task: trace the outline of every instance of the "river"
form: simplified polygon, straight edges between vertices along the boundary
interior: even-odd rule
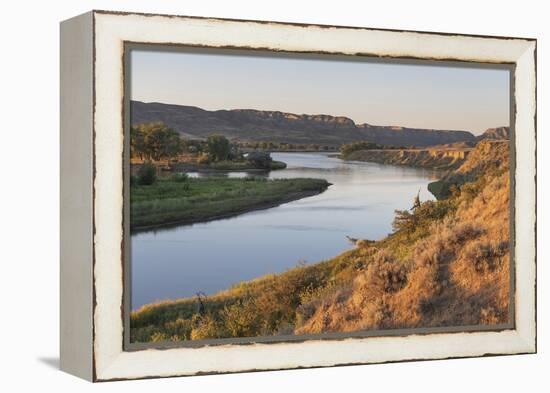
[[[434,171],[361,162],[343,161],[323,153],[272,153],[273,159],[287,162],[287,169],[265,173],[268,178],[293,178],[300,177],[323,178],[333,184],[324,193],[292,202],[270,209],[251,212],[227,219],[131,234],[131,276],[132,310],[144,304],[166,299],[193,296],[200,291],[210,295],[239,282],[270,273],[278,273],[302,263],[316,263],[334,256],[352,247],[345,236],[377,240],[390,233],[395,209],[409,209],[419,189],[421,201],[435,198],[427,191],[427,184],[439,175]],[[247,173],[230,173],[225,176],[247,176]]]

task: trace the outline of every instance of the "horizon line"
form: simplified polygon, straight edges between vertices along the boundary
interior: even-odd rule
[[[440,131],[443,132],[467,132],[476,137],[483,134],[485,132],[490,129],[503,128],[509,128],[511,125],[500,125],[487,128],[478,135],[470,130],[446,128],[448,129],[424,128],[414,127],[399,125],[378,125],[365,122],[363,123],[357,123],[355,120],[348,116],[327,114],[325,113],[304,113],[290,112],[278,110],[266,110],[250,108],[217,109],[206,109],[200,106],[175,103],[171,103],[156,101],[145,101],[134,99],[130,99],[129,102],[137,102],[145,104],[151,104],[170,105],[175,106],[196,108],[197,109],[210,112],[227,111],[245,111],[268,112],[276,112],[284,114],[288,114],[302,116],[329,116],[335,118],[344,118],[352,121],[356,127],[363,125],[366,125],[371,127],[390,128],[397,128],[415,130]]]

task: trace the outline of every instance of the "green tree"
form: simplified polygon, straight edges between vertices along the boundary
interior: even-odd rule
[[[138,157],[142,159],[158,161],[164,159],[168,159],[176,157],[182,152],[183,145],[178,132],[173,129],[168,127],[163,122],[142,124],[131,127],[130,136],[131,153],[133,157]]]
[[[395,210],[395,216],[392,225],[394,232],[401,231],[411,232],[414,231],[417,221],[415,215],[411,213],[407,210]]]
[[[259,168],[270,168],[272,162],[272,158],[270,154],[271,153],[259,151],[254,151],[247,154],[247,160],[253,164],[255,166]]]
[[[130,152],[132,157],[137,157],[144,160],[145,152],[145,136],[143,128],[138,126],[132,126],[130,130]]]
[[[231,152],[231,146],[228,139],[224,135],[214,134],[207,137],[207,144],[208,154],[211,161],[220,161],[227,160]]]
[[[182,146],[178,132],[172,129],[167,127],[162,123],[153,123],[146,127],[145,139],[146,149],[150,158],[156,161],[176,157],[181,151]]]
[[[372,142],[364,141],[358,141],[360,142],[347,143],[349,144],[344,144],[340,147],[340,151],[343,157],[347,156],[353,152],[360,150],[382,149],[384,146]]]

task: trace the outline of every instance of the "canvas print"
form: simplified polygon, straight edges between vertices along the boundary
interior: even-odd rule
[[[315,337],[433,328],[498,329],[513,322],[510,217],[511,70],[500,66],[289,54],[192,48],[136,47],[128,51],[127,103],[129,110],[129,232],[130,343],[184,343],[236,339]]]

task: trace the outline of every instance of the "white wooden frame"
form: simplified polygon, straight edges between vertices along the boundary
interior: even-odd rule
[[[61,355],[61,369],[93,381],[310,367],[505,354],[532,353],[536,351],[536,245],[536,40],[307,25],[93,11],[63,22],[61,26]],[[123,54],[125,42],[156,43],[214,47],[249,48],[308,53],[325,53],[400,58],[432,59],[514,64],[516,155],[515,195],[515,328],[501,331],[442,333],[393,337],[376,337],[244,345],[225,345],[195,348],[149,349],[124,352],[122,303],[123,295],[123,123]]]

